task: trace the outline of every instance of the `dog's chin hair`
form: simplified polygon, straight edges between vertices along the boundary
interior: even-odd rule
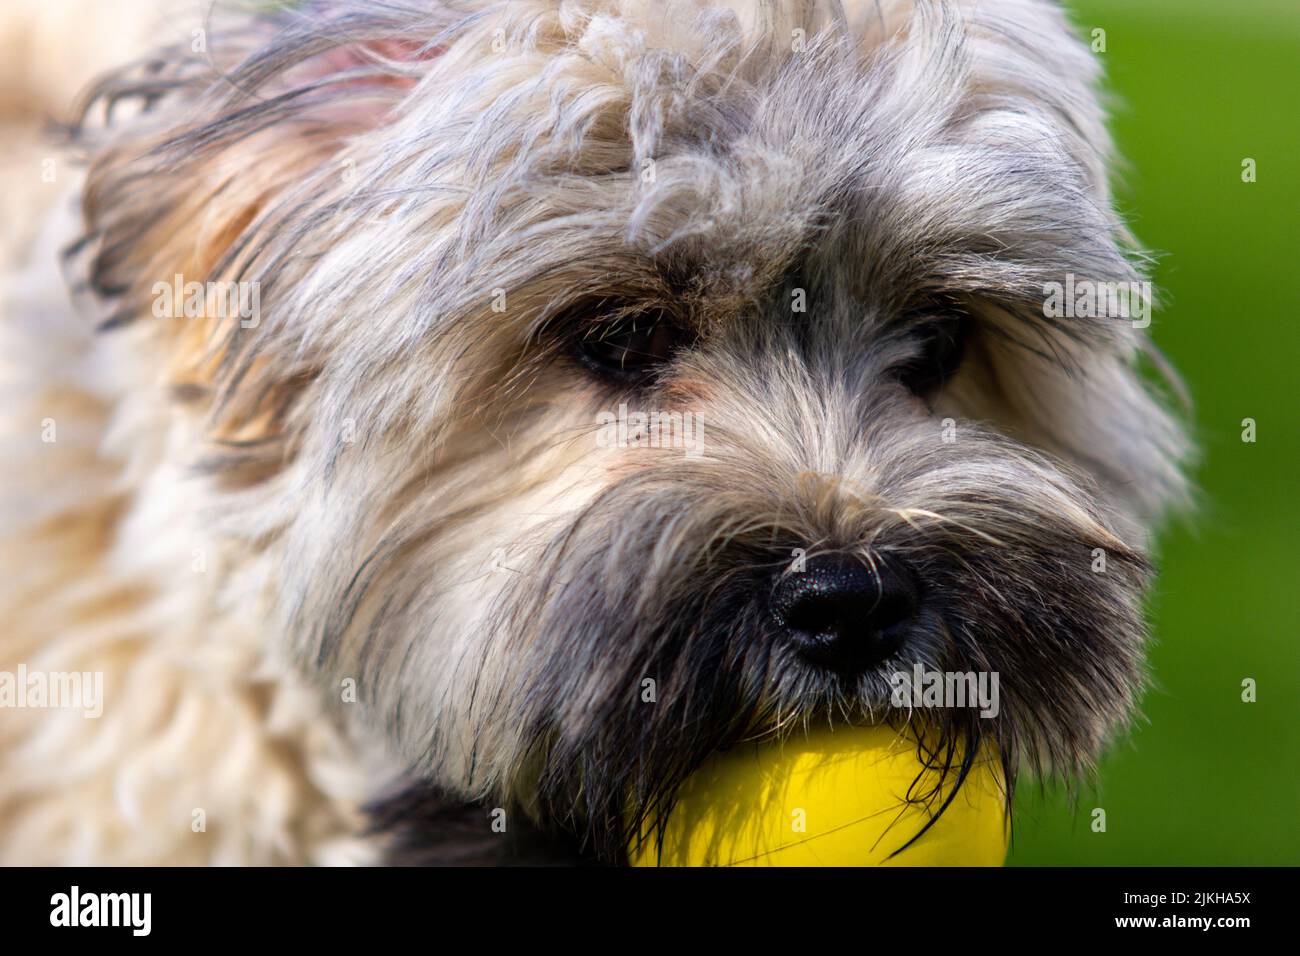
[[[493,739],[497,756],[513,754],[512,766],[482,764],[528,797],[536,817],[583,836],[599,858],[617,858],[638,836],[662,826],[680,784],[711,754],[745,741],[790,734],[822,724],[887,722],[914,734],[929,771],[917,800],[945,804],[977,759],[998,759],[1009,795],[1022,768],[1075,781],[1088,772],[1104,741],[1125,721],[1143,680],[1141,596],[1147,574],[1146,561],[1107,531],[1085,492],[1043,459],[992,434],[968,434],[959,452],[878,418],[862,448],[888,448],[889,462],[851,461],[845,471],[877,476],[865,501],[841,481],[812,508],[779,507],[799,497],[764,485],[741,434],[715,426],[716,461],[651,465],[609,487],[555,538],[505,595],[491,626],[493,654],[516,660],[509,680],[475,701],[476,739]],[[832,549],[904,556],[921,577],[922,606],[902,650],[873,673],[848,679],[807,666],[771,629],[764,600],[795,546],[812,540]],[[993,719],[957,708],[899,710],[891,703],[889,675],[917,664],[928,670],[1000,673],[1002,709]],[[1095,546],[1111,555],[1104,583],[1089,568]],[[645,680],[654,680],[654,702],[644,700]]]

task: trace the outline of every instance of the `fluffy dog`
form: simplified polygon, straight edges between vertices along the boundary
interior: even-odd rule
[[[230,17],[100,83],[69,135],[87,165],[76,220],[50,226],[43,255],[10,297],[7,336],[0,667],[104,675],[103,715],[27,707],[0,714],[0,845],[7,862],[237,862],[621,860],[631,840],[671,812],[675,789],[711,752],[826,721],[890,722],[927,740],[925,757],[959,785],[976,753],[997,753],[1009,788],[1021,770],[1078,780],[1132,715],[1142,685],[1147,532],[1185,493],[1183,428],[1135,367],[1151,349],[1128,311],[1053,315],[1043,292],[1054,281],[1140,282],[1142,259],[1113,211],[1097,61],[1050,2],[651,2],[647,0],[319,0]],[[914,667],[1000,674],[999,713],[897,707],[888,676]],[[619,407],[660,414],[652,431],[599,440]],[[695,454],[654,438],[687,415],[699,424]],[[57,304],[52,250],[62,249],[76,306]]]

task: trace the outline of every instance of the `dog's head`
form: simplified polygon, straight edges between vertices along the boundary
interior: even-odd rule
[[[1141,281],[1107,191],[1108,142],[1095,96],[1096,62],[1052,4],[1030,0],[978,4],[654,3],[645,0],[327,1],[211,30],[201,51],[180,50],[109,81],[99,102],[139,97],[146,108],[124,125],[80,132],[95,154],[86,195],[93,285],[113,308],[108,323],[160,354],[185,435],[168,452],[191,470],[239,582],[263,581],[270,627],[323,687],[354,679],[370,726],[381,728],[420,778],[463,799],[509,799],[615,856],[636,826],[670,807],[674,788],[707,755],[734,742],[826,720],[912,723],[948,767],[992,747],[1007,766],[1081,773],[1130,713],[1142,681],[1144,536],[1161,509],[1182,496],[1183,435],[1134,370],[1145,345],[1137,309],[1073,308],[1087,283]],[[923,669],[999,674],[998,712],[899,706],[893,675]],[[191,281],[245,283],[258,308],[187,316],[168,286]],[[1067,297],[1064,312],[1046,303],[1055,282]]]

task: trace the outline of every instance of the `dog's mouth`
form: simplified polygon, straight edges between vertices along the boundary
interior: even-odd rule
[[[1107,531],[1087,493],[1047,462],[993,435],[958,450],[884,430],[873,445],[896,454],[876,469],[876,494],[806,493],[804,505],[774,495],[770,478],[744,486],[745,469],[716,460],[657,465],[621,478],[563,523],[510,582],[493,625],[493,655],[483,666],[510,669],[475,700],[473,738],[498,743],[506,727],[513,760],[490,783],[527,796],[537,820],[584,837],[600,857],[616,857],[626,850],[629,830],[670,812],[676,791],[710,755],[745,742],[782,737],[821,723],[905,727],[932,742],[937,763],[962,768],[963,753],[999,753],[1010,788],[1020,764],[1078,779],[1130,712],[1142,680],[1141,594],[1147,570],[1144,560]],[[1094,548],[1108,549],[1107,572],[1095,574],[1090,563]]]

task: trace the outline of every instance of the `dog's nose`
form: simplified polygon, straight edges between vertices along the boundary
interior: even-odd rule
[[[772,595],[771,614],[806,660],[841,673],[861,673],[883,662],[901,647],[907,626],[916,611],[918,599],[916,582],[909,569],[898,560],[874,554],[870,564],[847,555],[834,554],[808,559],[803,571],[787,571],[777,584]]]

